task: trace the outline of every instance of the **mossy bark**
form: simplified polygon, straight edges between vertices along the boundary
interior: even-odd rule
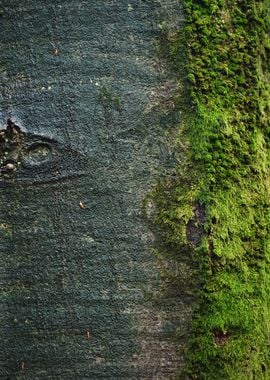
[[[159,211],[157,221],[166,229],[167,253],[173,255],[181,249],[198,259],[199,268],[198,277],[201,282],[198,307],[194,316],[192,334],[187,352],[188,365],[181,378],[200,379],[270,379],[269,344],[270,291],[269,244],[270,229],[269,156],[270,150],[269,55],[270,5],[268,0],[254,1],[247,0],[235,1],[214,0],[208,1],[184,0],[185,32],[167,33],[168,48],[167,53],[168,61],[179,74],[179,81],[187,85],[189,103],[180,99],[184,115],[180,129],[181,133],[179,147],[185,158],[177,168],[174,180],[169,180],[157,189],[155,196]]]

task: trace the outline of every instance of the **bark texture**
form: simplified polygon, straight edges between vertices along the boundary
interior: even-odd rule
[[[175,124],[175,115],[169,110],[172,82],[161,61],[156,60],[156,46],[160,31],[159,24],[165,20],[170,24],[180,17],[176,12],[177,1],[99,1],[56,0],[36,1],[2,0],[1,5],[1,120],[0,235],[0,378],[7,379],[168,379],[183,362],[176,352],[176,345],[181,349],[181,343],[174,341],[177,327],[185,335],[192,308],[178,293],[166,299],[158,296],[161,286],[158,267],[151,252],[154,237],[142,218],[141,207],[143,200],[161,173],[171,166],[170,144],[166,136]]]

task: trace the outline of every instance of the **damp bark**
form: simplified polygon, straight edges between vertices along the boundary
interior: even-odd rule
[[[1,50],[0,215],[0,375],[2,379],[169,379],[183,363],[181,355],[193,306],[178,293],[164,298],[160,295],[161,281],[158,265],[152,252],[155,236],[143,219],[141,209],[143,200],[161,174],[166,172],[172,165],[170,138],[177,123],[177,116],[172,110],[173,79],[156,56],[156,46],[160,32],[160,24],[165,21],[169,25],[179,21],[177,1],[60,1],[28,2],[2,0],[1,5]],[[176,331],[180,332],[181,340],[175,341]]]

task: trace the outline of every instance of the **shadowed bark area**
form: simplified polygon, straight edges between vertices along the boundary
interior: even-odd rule
[[[183,343],[175,341],[176,328],[184,338],[193,306],[176,293],[165,299],[159,297],[160,277],[151,249],[154,237],[142,218],[141,203],[159,176],[171,166],[170,143],[166,137],[176,123],[176,116],[169,110],[172,82],[162,63],[155,59],[155,46],[159,37],[159,24],[163,19],[173,23],[177,1],[62,1],[3,0],[1,4],[1,55],[0,208],[0,378],[7,379],[168,379],[182,363],[181,355],[176,354],[177,345],[181,350]]]

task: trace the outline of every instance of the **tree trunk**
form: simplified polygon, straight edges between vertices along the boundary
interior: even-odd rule
[[[142,203],[162,172],[167,171],[171,164],[170,143],[166,137],[176,124],[175,113],[171,111],[172,79],[161,60],[157,58],[157,48],[162,22],[172,25],[181,17],[176,13],[177,1],[141,1],[59,0],[35,1],[3,0],[1,4],[1,30],[2,38],[1,61],[1,128],[0,229],[1,237],[0,278],[1,282],[0,305],[0,378],[6,379],[168,379],[182,363],[182,356],[176,353],[176,345],[181,351],[193,307],[176,293],[166,298],[159,297],[161,282],[157,263],[152,252],[154,236],[142,215]],[[175,343],[176,328],[180,328],[183,339]]]

